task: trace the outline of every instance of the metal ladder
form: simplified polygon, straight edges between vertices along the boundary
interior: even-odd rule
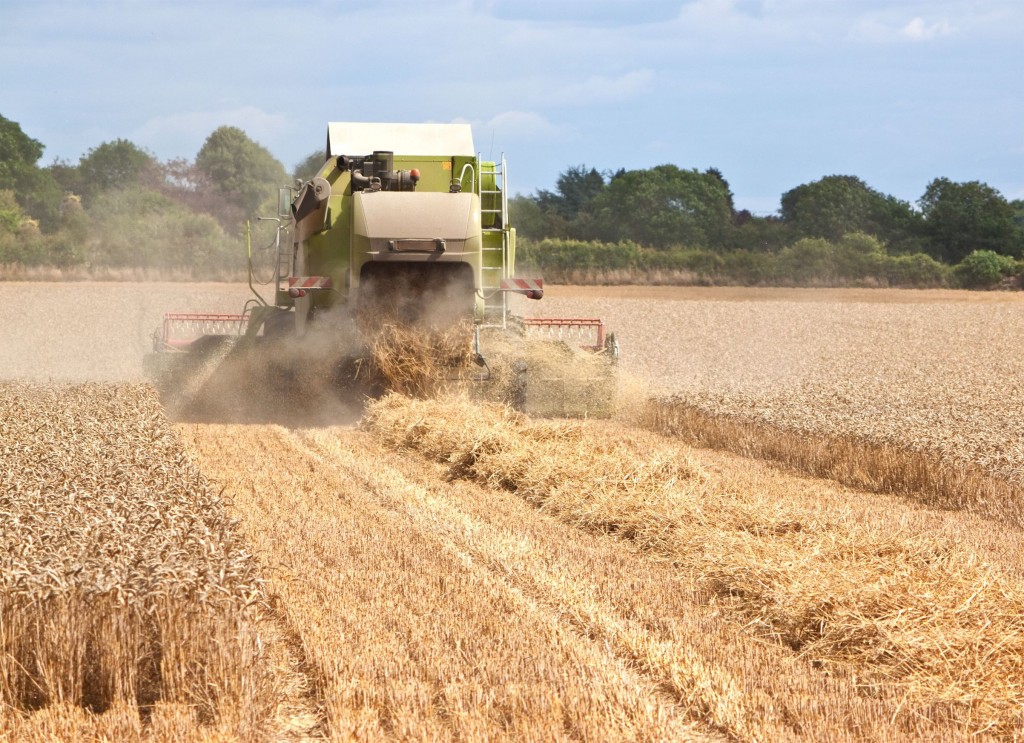
[[[291,233],[286,229],[279,229],[278,238],[278,250],[276,272],[276,289],[278,293],[288,291],[287,280],[292,273],[293,247],[291,243]]]
[[[508,278],[508,250],[509,246],[506,165],[505,157],[503,152],[500,162],[484,162],[478,153],[479,164],[477,189],[481,202],[482,237],[481,254],[482,275],[481,280],[485,304],[484,327],[505,327],[507,312],[507,294],[500,289],[502,279]],[[485,176],[490,181],[493,177],[494,189],[485,189]],[[494,218],[488,227],[488,215]],[[486,202],[490,208],[484,208]]]

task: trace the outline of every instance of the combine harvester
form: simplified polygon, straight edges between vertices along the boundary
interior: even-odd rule
[[[316,175],[297,189],[281,188],[274,242],[261,253],[269,267],[263,283],[273,300],[257,291],[250,246],[249,283],[254,295],[240,314],[168,314],[154,337],[154,352],[146,357],[146,368],[173,407],[201,408],[277,395],[289,406],[307,382],[352,391],[374,329],[389,321],[420,333],[465,326],[469,368],[451,372],[491,398],[504,400],[529,413],[544,415],[607,415],[611,405],[611,365],[619,355],[615,339],[598,319],[521,319],[509,312],[510,293],[537,300],[543,296],[543,281],[515,277],[515,230],[509,224],[505,162],[483,161],[475,152],[469,125],[329,123],[324,164]],[[577,346],[595,353],[577,354]]]

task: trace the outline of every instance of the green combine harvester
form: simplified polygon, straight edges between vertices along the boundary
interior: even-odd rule
[[[270,270],[258,278],[250,249],[250,285],[254,295],[240,314],[169,313],[154,338],[154,352],[146,357],[146,368],[175,407],[215,408],[230,396],[243,399],[303,396],[298,380],[329,382],[332,389],[368,392],[355,382],[370,331],[384,321],[427,332],[466,325],[475,372],[463,375],[484,387],[496,378],[517,377],[517,392],[508,401],[532,413],[594,415],[608,408],[610,400],[579,391],[580,382],[552,369],[567,350],[583,347],[598,354],[602,370],[617,358],[618,346],[599,319],[517,318],[510,313],[509,294],[519,294],[538,301],[544,293],[542,280],[515,277],[516,230],[509,224],[505,161],[483,161],[474,150],[470,126],[458,124],[329,123],[324,163],[316,175],[297,188],[281,188],[274,242],[257,256]],[[493,347],[504,369],[495,374],[488,347]],[[609,377],[603,370],[591,382]]]

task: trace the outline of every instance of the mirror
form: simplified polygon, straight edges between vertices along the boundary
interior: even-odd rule
[[[279,195],[278,216],[285,218],[291,218],[291,188],[279,188]]]

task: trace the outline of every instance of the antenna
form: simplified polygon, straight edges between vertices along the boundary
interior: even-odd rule
[[[495,130],[492,126],[492,134],[488,158],[489,156],[489,160],[493,160],[493,147],[495,135]]]

